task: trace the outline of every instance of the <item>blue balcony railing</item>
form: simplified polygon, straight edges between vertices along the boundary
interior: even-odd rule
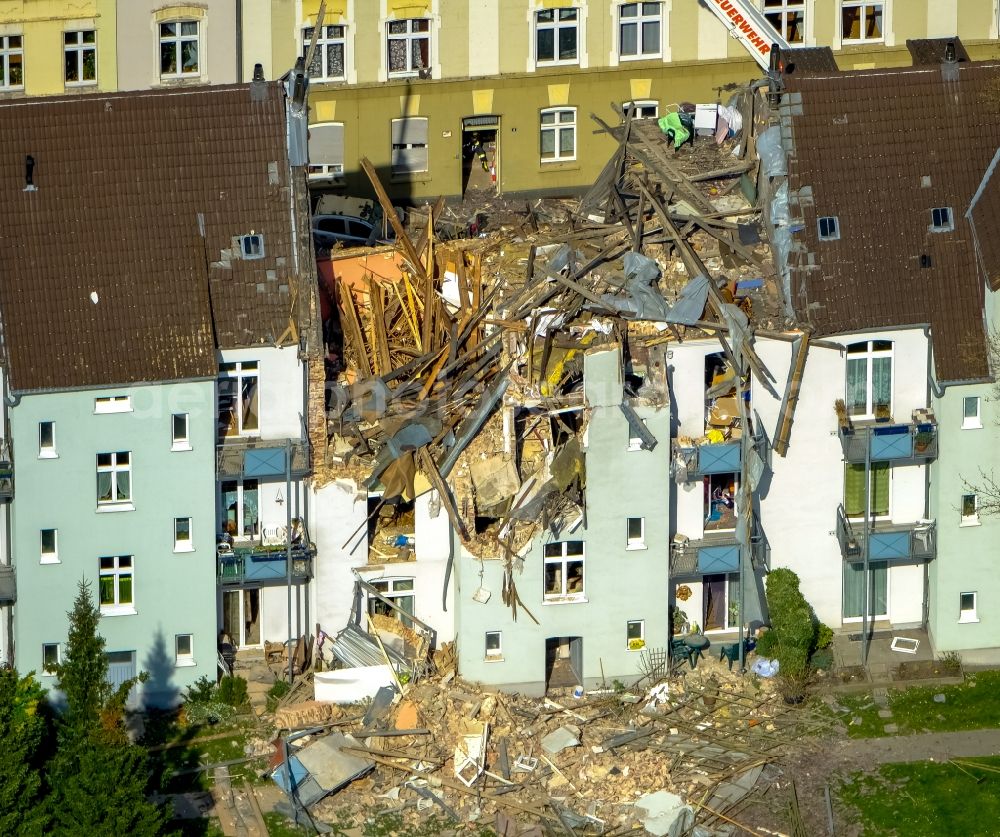
[[[265,585],[274,585],[286,583],[287,577],[287,547],[279,545],[271,546],[237,547],[229,551],[219,551],[217,558],[217,574],[219,583],[225,585],[251,583]],[[313,560],[315,556],[315,547],[310,544],[294,544],[291,549],[291,576],[294,583],[310,580],[313,576]]]
[[[702,540],[675,541],[671,548],[670,573],[672,578],[695,578],[706,575],[723,574],[740,572],[740,546],[736,540],[735,531],[715,533],[707,532]],[[750,548],[753,565],[756,570],[765,571],[769,568],[769,548],[756,516],[751,529]]]
[[[869,452],[871,462],[918,462],[930,460],[937,456],[938,448],[937,425],[933,422],[900,424],[896,423],[858,425],[848,428],[840,428],[839,434],[845,460],[853,464],[864,463]]]
[[[843,559],[849,563],[862,563],[864,559],[866,537],[869,542],[869,560],[883,562],[922,562],[932,560],[936,555],[936,525],[934,520],[921,520],[910,523],[894,523],[887,521],[869,521],[867,532],[863,520],[848,519],[842,505],[837,510],[837,535]]]

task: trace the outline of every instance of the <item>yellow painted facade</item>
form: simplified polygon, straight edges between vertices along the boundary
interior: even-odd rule
[[[0,34],[8,38],[20,38],[20,55],[13,51],[5,68],[0,96],[27,96],[61,94],[115,89],[117,77],[116,48],[116,1],[112,0],[3,0],[0,4]],[[73,60],[80,54],[71,72],[67,72],[66,36],[75,42],[71,46]],[[75,33],[93,33],[93,37],[81,35],[78,40]],[[20,84],[16,66],[19,61],[21,67]]]
[[[591,183],[608,155],[612,141],[595,132],[590,113],[613,121],[610,102],[641,101],[663,113],[677,101],[718,101],[726,86],[760,77],[760,71],[739,42],[729,37],[719,20],[699,0],[660,0],[659,8],[660,39],[638,60],[622,52],[622,6],[637,7],[620,0],[343,0],[328,0],[326,18],[344,26],[346,70],[342,81],[314,80],[310,90],[311,122],[342,126],[343,160],[331,161],[343,166],[343,174],[329,178],[327,169],[313,182],[317,191],[353,194],[370,192],[356,163],[363,154],[372,160],[395,199],[402,201],[462,194],[463,127],[495,142],[496,185],[501,191],[562,192]],[[841,0],[788,0],[787,7],[802,10],[800,46],[831,46],[841,68],[896,66],[911,64],[906,39],[959,35],[973,58],[999,58],[997,0],[873,0],[882,10],[882,31],[876,38],[851,40]],[[393,73],[388,41],[391,21],[426,20],[426,66]],[[426,170],[394,174],[391,121],[407,114],[418,118],[417,145],[426,150]],[[570,61],[544,60],[538,34],[539,22],[572,19],[577,49]],[[542,110],[556,111],[560,124],[575,130],[572,154],[546,154]],[[297,0],[297,31],[314,21],[320,0]]]

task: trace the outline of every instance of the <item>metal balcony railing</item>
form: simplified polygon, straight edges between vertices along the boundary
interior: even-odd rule
[[[845,461],[852,464],[864,463],[869,453],[871,462],[893,462],[897,463],[929,461],[937,456],[938,448],[937,426],[934,422],[912,423],[894,423],[857,425],[847,428],[841,427],[838,431]]]
[[[716,533],[708,532],[702,539],[677,541],[671,546],[670,573],[673,578],[696,578],[700,576],[740,572],[740,546],[733,531]],[[751,558],[755,570],[766,572],[769,568],[769,547],[756,515],[751,529],[750,544]]]
[[[228,549],[221,545],[217,554],[217,581],[223,585],[236,585],[246,583],[269,585],[279,585],[287,582],[287,545],[258,545]],[[310,580],[313,576],[313,562],[316,551],[313,544],[294,544],[291,548],[291,576],[294,584]]]
[[[869,561],[906,562],[920,562],[933,560],[936,556],[936,523],[932,520],[920,520],[910,523],[895,523],[888,521],[869,521],[867,533],[862,520],[848,518],[842,504],[837,511],[836,531],[843,559],[849,563],[860,563],[864,561],[866,537],[869,542]]]
[[[12,566],[0,565],[0,604],[14,604],[16,601],[16,581],[15,570]]]

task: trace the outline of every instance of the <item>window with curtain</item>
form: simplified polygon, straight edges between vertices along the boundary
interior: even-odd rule
[[[864,565],[860,563],[856,564],[844,563],[842,610],[842,618],[847,619],[862,617],[864,598]],[[887,562],[871,562],[869,566],[870,582],[870,617],[884,617],[888,615],[887,600]]]
[[[845,400],[849,415],[857,418],[887,418],[891,417],[892,395],[892,341],[874,340],[851,343],[847,348]]]
[[[865,515],[865,464],[847,464],[845,468],[844,508],[848,518],[859,518]],[[871,517],[886,517],[889,513],[889,505],[891,474],[890,466],[886,463],[876,463],[871,465],[870,478],[869,513]]]

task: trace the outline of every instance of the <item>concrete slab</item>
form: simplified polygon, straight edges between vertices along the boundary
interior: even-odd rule
[[[642,820],[644,829],[655,837],[678,837],[687,833],[694,823],[694,814],[690,806],[685,805],[682,799],[675,794],[660,790],[642,797],[635,802],[636,812]]]
[[[566,725],[548,734],[542,738],[541,743],[543,750],[550,755],[557,753],[564,749],[571,747],[579,746],[580,742],[579,737],[580,733],[580,729],[572,725]]]

